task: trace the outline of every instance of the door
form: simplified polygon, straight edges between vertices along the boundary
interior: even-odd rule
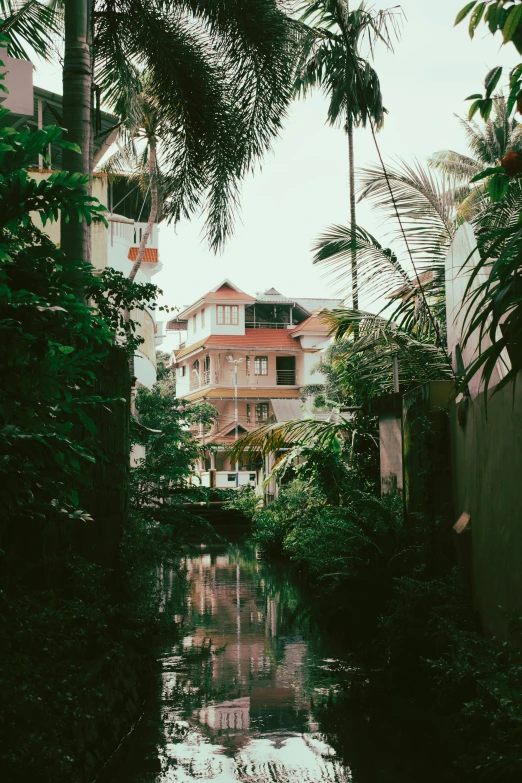
[[[296,358],[293,356],[276,356],[276,367],[277,385],[296,385],[296,373],[295,368]]]

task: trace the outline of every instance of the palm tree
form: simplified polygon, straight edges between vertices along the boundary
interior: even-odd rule
[[[494,98],[492,114],[482,127],[477,122],[458,118],[465,132],[471,156],[448,149],[440,150],[428,159],[428,165],[432,168],[440,171],[457,190],[458,211],[463,220],[473,221],[484,207],[485,184],[470,186],[470,180],[485,168],[498,166],[508,151],[521,148],[522,142],[522,125],[509,115],[505,97],[501,95]]]
[[[295,83],[295,92],[305,96],[311,87],[321,87],[329,99],[328,122],[335,126],[342,124],[347,134],[350,190],[350,223],[354,231],[356,226],[356,202],[355,197],[353,128],[368,122],[378,127],[382,124],[385,111],[382,100],[379,78],[367,59],[360,55],[361,45],[366,41],[371,53],[376,41],[381,41],[387,48],[392,49],[392,33],[397,33],[396,12],[392,10],[374,12],[367,9],[363,1],[355,11],[349,11],[348,0],[305,0],[302,9],[301,21],[307,34],[304,38]],[[354,310],[358,308],[357,260],[354,246],[351,253],[352,302]]]
[[[279,129],[291,96],[297,26],[285,13],[285,0],[155,0],[151,2],[130,0],[55,0],[53,6],[64,6],[65,43],[63,97],[63,125],[68,129],[68,140],[82,147],[82,156],[71,150],[64,155],[68,169],[86,176],[91,174],[90,155],[95,122],[92,96],[97,93],[109,108],[140,93],[142,72],[150,74],[155,95],[177,141],[172,147],[171,169],[176,171],[174,195],[169,201],[166,218],[176,220],[200,210],[206,213],[207,237],[212,248],[218,250],[233,230],[240,181],[269,148]],[[88,259],[88,232],[64,220],[63,241],[69,255]],[[31,45],[48,46],[44,33],[36,29],[31,38],[31,25],[27,23],[24,34]],[[29,1],[19,7],[24,14],[33,13],[46,4]],[[2,0],[4,8],[16,7],[14,1]],[[22,41],[21,22],[19,18],[18,29]]]
[[[128,277],[133,282],[140,269],[148,241],[159,214],[163,212],[166,195],[171,196],[162,189],[161,200],[157,182],[173,184],[174,178],[172,172],[161,171],[161,161],[168,168],[171,155],[171,145],[176,143],[171,134],[169,124],[164,122],[161,106],[154,92],[153,85],[149,75],[145,73],[142,77],[142,89],[138,96],[132,96],[131,103],[120,99],[115,109],[122,120],[118,150],[110,158],[104,167],[104,172],[122,174],[129,183],[138,183],[145,197],[150,193],[150,208],[146,228],[142,235],[136,259]],[[162,153],[158,162],[158,141],[160,142]]]
[[[445,257],[458,225],[457,207],[455,190],[419,163],[408,164],[401,160],[396,165],[383,169],[378,166],[360,170],[360,199],[369,199],[388,225],[395,225],[396,210],[402,223],[391,235],[397,249],[393,250],[385,246],[361,227],[335,225],[328,228],[319,238],[315,246],[314,263],[324,265],[337,283],[345,288],[351,284],[344,265],[354,246],[360,271],[359,291],[370,294],[372,302],[385,297],[394,307],[390,319],[398,321],[420,339],[439,337],[438,344],[443,344],[445,317]],[[404,247],[404,235],[409,247]]]

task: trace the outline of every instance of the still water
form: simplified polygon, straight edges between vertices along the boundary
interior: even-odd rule
[[[175,573],[163,572],[163,611],[172,613],[172,622],[177,626],[176,643],[168,646],[161,656],[161,697],[154,720],[161,727],[153,746],[149,748],[145,767],[141,762],[112,779],[128,783],[187,783],[191,781],[270,783],[335,781],[339,783],[352,780],[350,769],[340,760],[320,730],[316,714],[353,676],[353,666],[328,651],[328,645],[313,632],[299,590],[288,574],[258,558],[254,549],[247,546],[204,547],[184,559],[186,589],[181,591]]]

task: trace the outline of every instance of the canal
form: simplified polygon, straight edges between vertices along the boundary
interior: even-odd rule
[[[285,566],[266,563],[248,544],[223,543],[219,545],[200,545],[182,560],[182,572],[162,571],[162,611],[167,613],[174,635],[159,653],[161,680],[157,695],[146,707],[143,720],[127,743],[108,779],[113,783],[186,783],[190,781],[268,783],[318,783],[325,781],[364,783],[406,783],[439,779],[430,763],[420,776],[404,763],[396,774],[395,765],[378,766],[366,732],[367,717],[340,708],[338,702],[353,692],[353,683],[369,681],[349,659],[339,656],[334,639],[324,637],[311,617],[301,590]],[[394,728],[382,732],[395,744],[390,754],[399,758],[412,757],[410,741]]]

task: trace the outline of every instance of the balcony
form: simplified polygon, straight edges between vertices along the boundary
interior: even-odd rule
[[[286,323],[280,322],[252,320],[245,320],[245,328],[262,329],[291,329],[295,328],[296,324]]]
[[[194,391],[196,389],[201,389],[205,386],[208,386],[210,383],[210,370],[204,370],[203,372],[197,373],[193,371],[190,376],[190,391]]]
[[[265,375],[245,374],[244,365],[241,365],[238,375],[238,388],[273,388],[276,386],[294,386],[298,385],[298,376],[296,370],[283,370],[271,371]],[[234,374],[233,370],[224,369],[220,372],[214,373],[215,378],[213,381],[216,385],[225,386],[234,386]]]

